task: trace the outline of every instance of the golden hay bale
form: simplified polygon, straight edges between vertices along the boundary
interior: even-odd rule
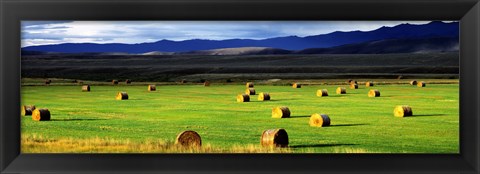
[[[125,81],[126,84],[131,84],[131,80],[127,79]]]
[[[289,142],[288,139],[288,135],[285,129],[279,128],[281,129],[271,129],[263,131],[261,138],[261,145],[264,147],[272,147],[270,148],[277,147],[288,147]]]
[[[290,111],[288,107],[284,106],[280,107],[276,107],[272,109],[272,118],[286,118],[290,117],[291,112]]]
[[[21,115],[24,116],[28,115],[32,115],[32,113],[35,109],[35,106],[33,105],[23,105],[21,108]]]
[[[371,81],[369,81],[365,83],[365,86],[368,87],[374,86],[374,83]]]
[[[250,96],[247,94],[238,94],[237,97],[237,102],[249,102],[250,100]]]
[[[292,88],[301,88],[301,84],[297,83],[293,83]]]
[[[249,88],[245,90],[245,93],[249,95],[255,95],[255,89],[253,88]]]
[[[316,114],[312,114],[309,121],[309,125],[313,127],[321,127],[330,126],[330,118],[325,114],[320,114],[314,113]]]
[[[425,87],[426,85],[427,84],[423,81],[417,83],[417,87]]]
[[[406,105],[398,105],[400,106],[396,106],[394,110],[394,115],[395,117],[399,117],[412,116],[413,114],[412,108],[410,106]]]
[[[326,89],[319,89],[318,91],[317,89],[316,95],[320,97],[324,96],[328,96],[328,90]]]
[[[246,84],[246,88],[250,88],[254,87],[254,86],[253,82],[247,82]]]
[[[349,84],[353,84],[351,83],[356,84],[357,84],[357,81],[355,80],[350,79],[346,82]]]
[[[336,90],[336,94],[346,94],[346,88],[342,87],[338,87]]]
[[[260,92],[262,93],[259,93],[258,100],[261,101],[270,100],[270,96],[269,93],[264,92]]]
[[[90,85],[86,85],[82,86],[82,92],[89,92],[90,90]]]
[[[156,86],[154,85],[148,85],[148,91],[156,91]]]
[[[350,89],[358,89],[358,84],[355,83],[351,83],[350,85]]]
[[[204,86],[210,86],[210,82],[209,81],[205,81],[204,84]]]
[[[380,97],[380,93],[379,90],[375,89],[373,89],[368,92],[368,97]]]
[[[411,81],[410,80],[410,85],[417,85],[417,81],[415,80]]]
[[[37,121],[46,121],[50,120],[51,115],[50,114],[49,110],[47,109],[35,109],[32,113],[32,120]]]
[[[115,85],[117,85],[118,84],[118,80],[112,80],[112,84]]]
[[[202,143],[200,135],[196,132],[195,131],[187,130],[188,131],[184,131],[177,135],[175,143],[177,145],[179,145],[183,147],[200,147]]]
[[[116,96],[116,100],[128,100],[128,96],[127,92],[118,92]]]

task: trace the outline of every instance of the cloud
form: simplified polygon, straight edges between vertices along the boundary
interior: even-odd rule
[[[219,40],[239,38],[242,39],[262,39],[274,37],[289,36],[295,35],[300,37],[313,35],[324,34],[336,31],[353,31],[357,30],[364,31],[374,30],[383,26],[393,26],[404,23],[417,24],[423,24],[431,21],[22,21],[22,47],[36,45],[68,43],[81,43],[85,42],[100,43],[134,43],[153,42],[164,39],[178,41],[190,39],[202,39]]]

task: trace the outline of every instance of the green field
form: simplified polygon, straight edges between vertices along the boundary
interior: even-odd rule
[[[251,96],[251,102],[241,103],[236,102],[236,95],[245,91],[244,84],[213,84],[209,87],[198,85],[157,85],[157,91],[148,93],[146,85],[91,85],[91,92],[81,92],[81,86],[72,85],[58,86],[23,86],[21,90],[22,105],[34,105],[38,108],[48,108],[52,114],[51,121],[34,122],[29,115],[21,118],[21,151],[25,153],[76,152],[114,153],[119,152],[161,153],[180,152],[233,153],[275,152],[298,153],[459,153],[459,86],[458,81],[453,84],[439,84],[427,83],[427,87],[421,88],[404,84],[386,84],[369,87],[360,84],[358,89],[349,89],[347,85],[305,85],[298,89],[282,85],[255,84],[256,93],[269,92],[273,100],[263,102],[257,101],[257,95]],[[260,136],[265,129],[284,128],[289,136],[289,148],[269,149],[260,146]],[[203,146],[199,149],[184,149],[173,146],[177,134],[185,130],[193,130],[201,134]],[[327,114],[331,120],[331,127],[309,127],[309,116],[314,113]],[[278,106],[289,106],[292,118],[277,119],[271,118],[271,109]],[[395,105],[411,105],[414,116],[401,118],[392,116]],[[114,100],[118,91],[128,91],[129,100]],[[370,89],[379,89],[382,97],[370,98],[366,96]],[[328,89],[329,97],[319,97],[315,95],[317,89]],[[334,94],[338,86],[347,87],[347,94],[343,95]]]

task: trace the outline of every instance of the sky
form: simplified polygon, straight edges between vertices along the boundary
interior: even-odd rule
[[[21,25],[22,29],[22,47],[39,45],[43,45],[67,43],[127,43],[132,44],[136,43],[155,42],[163,39],[177,41],[193,39],[206,39],[213,40],[236,39],[263,39],[275,37],[290,36],[298,36],[300,37],[330,33],[336,31],[367,31],[374,30],[383,26],[395,26],[403,23],[418,24],[423,24],[431,22],[429,21],[22,21]]]

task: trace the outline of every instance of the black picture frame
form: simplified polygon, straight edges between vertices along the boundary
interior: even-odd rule
[[[0,133],[0,173],[125,173],[249,173],[451,173],[474,174],[480,171],[479,115],[480,65],[480,0],[298,0],[137,0],[34,0],[0,0],[0,54],[0,114],[1,118]],[[460,154],[194,154],[20,154],[20,121],[18,105],[20,100],[20,25],[21,20],[460,20]]]

